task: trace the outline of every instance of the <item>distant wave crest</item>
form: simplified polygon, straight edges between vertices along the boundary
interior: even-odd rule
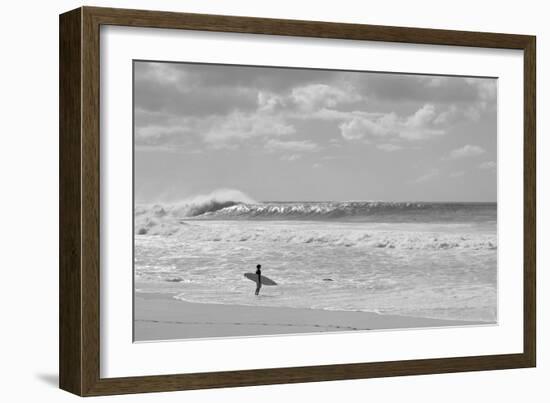
[[[332,221],[355,222],[392,223],[496,223],[496,203],[453,203],[356,201],[336,202],[257,202],[243,192],[230,189],[221,189],[208,194],[196,196],[171,204],[135,205],[135,229],[137,235],[172,235],[193,220],[235,220],[258,221],[266,220],[275,221]]]
[[[496,203],[443,203],[409,202],[352,201],[346,202],[276,202],[254,203],[238,203],[216,210],[206,212],[197,217],[201,219],[236,219],[259,220],[263,219],[274,220],[334,220],[371,222],[439,222],[484,221],[496,221]]]
[[[135,226],[137,234],[147,234],[170,235],[178,230],[178,221],[184,218],[189,218],[196,217],[207,214],[212,214],[220,210],[243,204],[253,204],[257,202],[241,191],[230,189],[220,189],[208,194],[191,197],[172,204],[146,204],[136,205],[135,212]]]

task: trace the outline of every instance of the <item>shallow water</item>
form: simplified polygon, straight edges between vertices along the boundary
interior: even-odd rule
[[[168,226],[171,230],[160,235],[135,235],[135,270],[136,282],[142,291],[176,292],[179,299],[194,302],[365,311],[423,317],[464,320],[497,321],[497,254],[496,221],[492,217],[464,222],[365,222],[278,220],[172,220]],[[257,263],[262,263],[262,273],[278,282],[278,286],[262,288],[260,298],[254,296],[255,284],[242,276],[246,272],[253,272]]]

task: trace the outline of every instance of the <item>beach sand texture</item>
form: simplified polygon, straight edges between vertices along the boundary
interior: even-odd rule
[[[135,293],[135,342],[220,337],[232,337],[350,331],[455,326],[462,326],[487,324],[479,321],[458,321],[411,317],[394,315],[381,315],[367,312],[333,311],[310,309],[192,303],[176,300],[169,293]]]

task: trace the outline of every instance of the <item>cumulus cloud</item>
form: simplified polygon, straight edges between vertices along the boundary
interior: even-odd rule
[[[348,113],[349,118],[339,125],[342,137],[347,140],[356,140],[372,138],[391,137],[398,137],[409,140],[422,140],[445,134],[445,129],[441,127],[435,121],[438,115],[434,106],[430,104],[425,104],[409,116],[401,117],[392,112],[384,114],[362,114],[355,112]]]
[[[434,118],[433,122],[436,124],[440,125],[449,124],[453,123],[458,120],[461,113],[458,108],[454,105],[452,105],[440,113]]]
[[[305,152],[311,152],[319,150],[319,146],[311,141],[307,140],[295,141],[283,141],[274,139],[270,139],[265,145],[265,149],[269,151],[282,151]]]
[[[407,118],[406,124],[411,127],[422,127],[430,123],[435,119],[436,113],[434,105],[430,104],[425,104],[412,115]]]
[[[389,121],[394,119],[393,115],[389,114],[381,118],[375,119],[363,116],[354,116],[339,125],[342,137],[347,140],[358,140],[367,137],[382,137],[390,134],[393,124]]]
[[[272,113],[283,109],[287,104],[286,98],[278,94],[264,91],[259,91],[257,96],[258,102],[258,109],[259,111]]]
[[[267,137],[276,141],[265,150],[271,152],[282,136],[286,138],[287,147],[307,147],[294,137],[299,127],[301,135],[326,121],[326,126],[321,131],[324,137],[316,143],[331,142],[326,136],[328,129],[344,144],[348,141],[371,143],[379,150],[389,152],[411,147],[410,142],[423,141],[444,135],[456,124],[468,119],[475,120],[488,108],[496,104],[496,80],[438,76],[415,76],[400,74],[318,71],[299,69],[271,69],[252,67],[178,63],[153,63],[139,62],[134,65],[136,105],[136,143],[149,146],[185,143],[191,138],[213,147],[233,147],[242,146],[249,142],[255,146],[264,143]],[[448,158],[462,158],[472,150],[455,150]],[[298,155],[303,151],[289,150],[289,155]]]
[[[469,144],[460,148],[452,150],[449,154],[447,158],[452,160],[456,159],[460,159],[478,156],[484,154],[485,150],[481,147],[476,145],[469,145]]]
[[[294,88],[291,93],[290,97],[297,106],[305,110],[317,110],[323,108],[333,108],[342,103],[349,103],[361,101],[361,96],[355,92],[352,88],[340,88],[334,85],[320,84],[310,84],[310,85]]]
[[[213,118],[203,134],[204,140],[209,143],[216,145],[223,145],[235,140],[246,140],[254,137],[283,136],[292,134],[296,131],[293,125],[287,123],[279,117],[254,113],[250,114],[246,114],[239,112],[234,112],[226,116]]]
[[[135,141],[137,145],[148,145],[187,144],[192,141],[205,143],[215,148],[223,148],[237,145],[244,142],[271,137],[289,136],[296,132],[295,127],[280,116],[258,113],[245,113],[237,111],[226,115],[214,115],[206,117],[187,117],[167,119],[164,124],[142,125],[135,128]]]

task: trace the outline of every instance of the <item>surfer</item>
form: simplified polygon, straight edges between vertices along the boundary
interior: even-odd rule
[[[260,290],[262,285],[261,284],[261,266],[259,263],[256,267],[257,269],[255,273],[258,277],[256,290],[255,291],[255,295],[259,295]]]

